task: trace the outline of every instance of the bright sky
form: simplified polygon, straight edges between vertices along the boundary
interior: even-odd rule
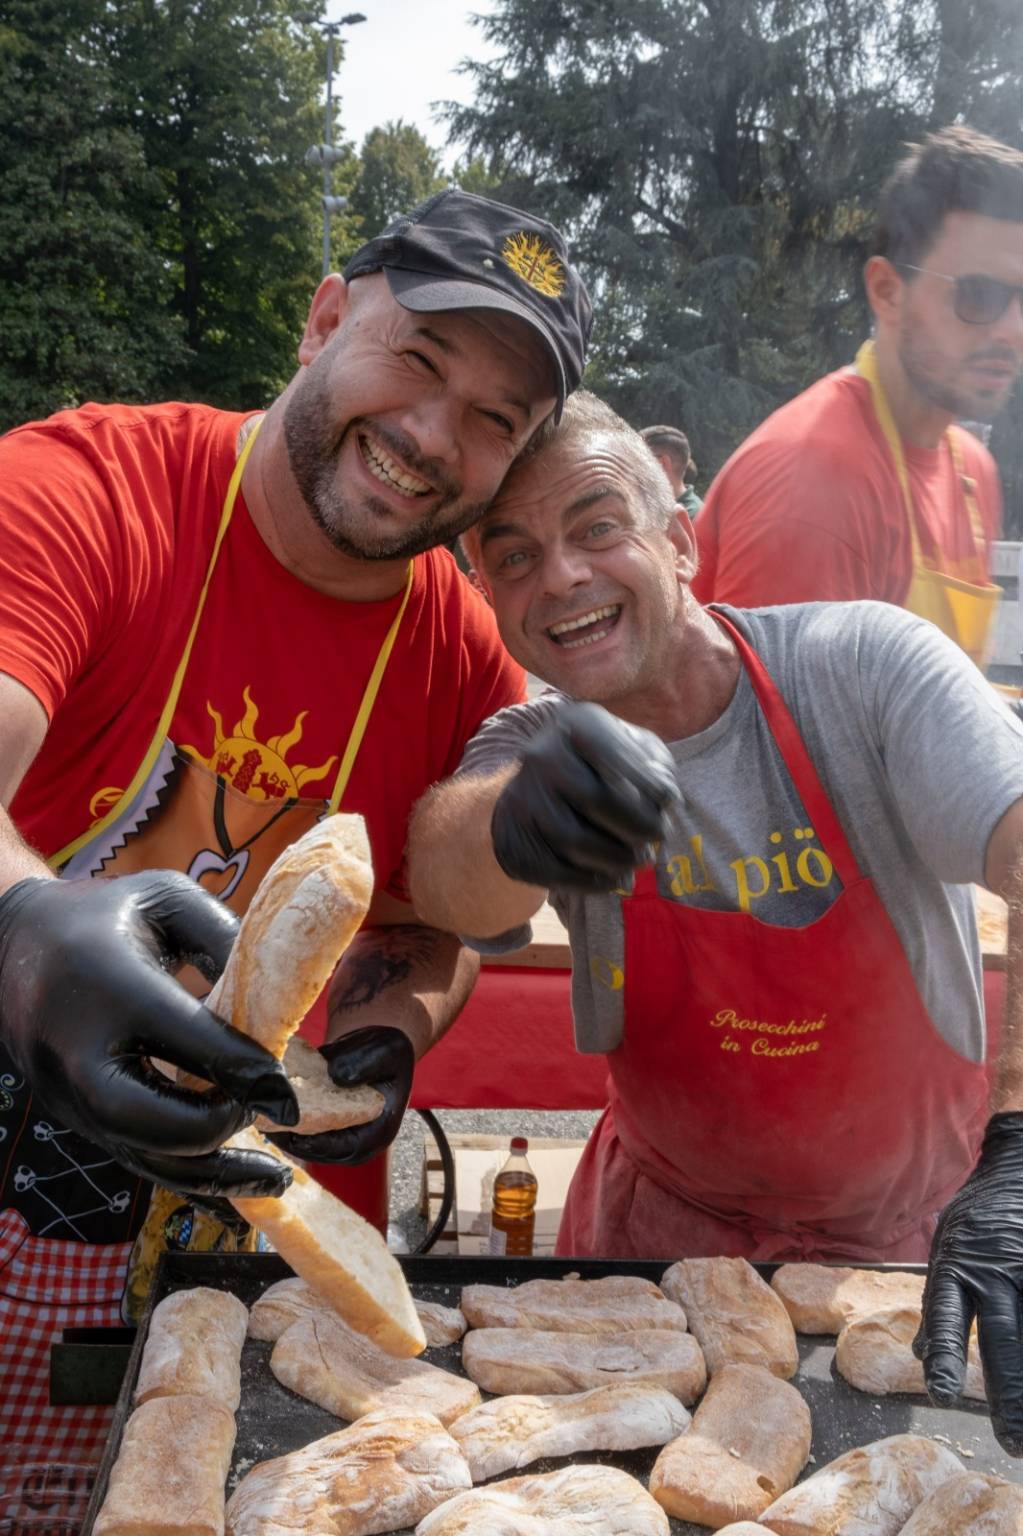
[[[471,83],[453,72],[463,57],[485,58],[491,55],[479,27],[471,25],[470,14],[484,14],[494,9],[494,0],[360,0],[349,6],[344,0],[331,0],[326,13],[330,20],[360,9],[368,20],[345,31],[346,58],[334,81],[340,98],[343,134],[359,147],[368,131],[398,117],[417,126],[449,167],[456,153],[446,148],[446,127],[432,118],[430,103],[441,100],[472,100]]]

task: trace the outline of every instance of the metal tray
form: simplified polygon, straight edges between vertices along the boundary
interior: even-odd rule
[[[1023,1464],[1006,1456],[995,1442],[983,1404],[952,1410],[933,1409],[923,1398],[905,1396],[873,1397],[853,1390],[833,1371],[834,1340],[799,1335],[800,1367],[794,1382],[809,1404],[813,1422],[812,1457],[804,1476],[853,1447],[896,1433],[911,1432],[933,1436],[960,1455],[966,1468],[1023,1483]],[[280,1385],[269,1370],[270,1344],[248,1339],[243,1349],[241,1403],[237,1416],[237,1439],[227,1487],[230,1496],[241,1477],[257,1463],[297,1449],[342,1427],[343,1422]],[[200,1285],[229,1290],[250,1306],[269,1285],[293,1273],[281,1258],[273,1255],[163,1254],[121,1389],[110,1436],[81,1533],[91,1536],[95,1517],[105,1497],[110,1468],[118,1452],[154,1304],[174,1290]],[[585,1260],[482,1258],[399,1258],[415,1297],[457,1307],[462,1286],[472,1283],[515,1284],[528,1279],[576,1273],[587,1279],[612,1274],[635,1274],[658,1281],[671,1260],[641,1262]],[[592,1452],[533,1464],[523,1472],[545,1472],[574,1460],[618,1466],[646,1482],[659,1448],[623,1453]],[[424,1358],[462,1375],[459,1344],[426,1351]],[[674,1520],[669,1523],[674,1536],[706,1536],[706,1528]],[[777,1265],[755,1265],[768,1279]],[[878,1266],[922,1273],[922,1266],[903,1266]]]

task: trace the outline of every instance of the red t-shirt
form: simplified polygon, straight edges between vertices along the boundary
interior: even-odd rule
[[[0,442],[0,668],[30,688],[50,717],[50,729],[10,808],[25,839],[49,856],[94,824],[132,779],[155,732],[197,606],[236,453],[236,437],[244,417],[196,405],[167,404],[150,407],[87,406],[14,431]],[[400,594],[383,602],[342,603],[306,586],[282,567],[263,543],[240,496],[217,563],[169,737],[239,793],[264,801],[293,795],[327,800],[373,663],[400,603]],[[404,896],[402,870],[409,810],[426,787],[455,770],[468,740],[487,716],[524,696],[524,675],[503,650],[492,615],[443,549],[416,558],[411,596],[341,808],[366,817],[378,887]]]
[[[904,501],[890,451],[874,413],[867,381],[849,369],[827,376],[771,415],[734,453],[712,483],[696,526],[701,563],[692,589],[701,602],[718,601],[746,607],[818,600],[878,599],[902,605],[912,574],[912,542]],[[922,551],[942,568],[971,556],[974,546],[964,495],[947,440],[933,450],[904,445]],[[970,432],[958,431],[965,471],[976,482],[976,497],[987,536],[985,568],[991,540],[999,535],[1001,499],[997,470],[989,453]]]

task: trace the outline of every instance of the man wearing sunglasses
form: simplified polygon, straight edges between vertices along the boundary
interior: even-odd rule
[[[898,164],[882,192],[873,252],[864,269],[865,289],[874,316],[874,338],[861,347],[853,366],[826,377],[773,414],[733,455],[712,484],[700,522],[701,568],[693,587],[699,598],[752,606],[812,600],[877,599],[897,604],[934,622],[980,664],[1000,591],[988,579],[988,553],[1001,519],[996,465],[977,439],[954,423],[964,420],[991,421],[1006,404],[1023,359],[1023,154],[961,125],[930,135]]]

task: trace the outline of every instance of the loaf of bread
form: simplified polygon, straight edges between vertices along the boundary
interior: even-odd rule
[[[758,1365],[725,1364],[714,1376],[688,1430],[665,1447],[656,1460],[650,1478],[650,1491],[670,1516],[718,1529],[734,1520],[756,1518],[794,1484],[809,1457],[812,1433],[810,1412],[797,1389]]]
[[[798,1368],[798,1350],[793,1326],[781,1300],[744,1258],[689,1258],[672,1265],[660,1279],[664,1294],[685,1309],[690,1329],[701,1345],[710,1377],[728,1363],[741,1363],[761,1366],[782,1379],[790,1379]]]
[[[245,915],[223,975],[208,999],[208,1006],[281,1059],[295,1030],[323,987],[367,912],[374,885],[365,828],[361,817],[334,815],[319,822],[279,856],[263,879]],[[227,1146],[261,1151],[291,1166],[294,1182],[281,1198],[240,1197],[232,1201],[241,1215],[268,1237],[275,1248],[345,1321],[400,1358],[420,1353],[427,1343],[402,1273],[378,1231],[335,1198],[251,1126],[232,1137]],[[341,1123],[352,1123],[344,1111]]]
[[[385,1103],[383,1095],[369,1084],[341,1087],[333,1083],[325,1057],[296,1034],[288,1043],[284,1052],[283,1063],[299,1104],[300,1117],[292,1133],[307,1135],[368,1123],[381,1113]],[[255,1124],[261,1130],[280,1129],[263,1116],[257,1116]]]
[[[718,1536],[772,1536],[768,1529],[757,1522],[747,1521],[742,1521],[720,1528]]]
[[[953,1452],[925,1437],[908,1433],[889,1437],[849,1451],[776,1500],[757,1518],[776,1536],[874,1536],[897,1536],[920,1503],[964,1469]]]
[[[463,1340],[462,1359],[464,1370],[483,1389],[496,1394],[575,1393],[618,1382],[666,1389],[687,1405],[696,1401],[706,1385],[706,1367],[698,1344],[690,1334],[667,1330],[646,1330],[627,1333],[615,1338],[604,1335],[541,1330],[492,1328],[470,1331]]]
[[[315,1181],[300,1166],[250,1127],[234,1136],[227,1145],[268,1152],[289,1164],[293,1171],[293,1182],[281,1198],[233,1197],[232,1204],[247,1221],[265,1233],[278,1253],[352,1327],[390,1354],[403,1358],[421,1353],[427,1342],[399,1263],[388,1250],[379,1232]]]
[[[854,1319],[839,1333],[835,1353],[836,1368],[849,1384],[861,1391],[881,1396],[893,1393],[925,1394],[923,1364],[913,1355],[912,1344],[920,1324],[919,1308],[901,1307],[880,1311],[871,1316]],[[973,1329],[970,1338],[963,1396],[981,1402],[987,1401],[976,1333]]]
[[[440,1347],[455,1343],[462,1338],[466,1331],[467,1321],[460,1309],[446,1306],[441,1304],[415,1299],[416,1310],[425,1333],[428,1347]]]
[[[139,1370],[133,1401],[139,1405],[153,1398],[177,1395],[206,1396],[234,1413],[240,1401],[240,1358],[248,1322],[248,1312],[242,1302],[229,1292],[199,1287],[170,1293],[154,1308]]]
[[[425,1517],[416,1528],[415,1536],[669,1536],[669,1522],[661,1509],[636,1479],[616,1468],[592,1465],[571,1465],[551,1473],[513,1478],[456,1496]]]
[[[498,1397],[477,1406],[448,1426],[465,1455],[474,1484],[507,1471],[521,1469],[542,1458],[599,1450],[622,1451],[665,1444],[686,1429],[691,1418],[676,1396],[662,1389],[615,1383],[578,1394]]]
[[[257,1465],[242,1480],[227,1505],[227,1536],[368,1536],[410,1528],[428,1512],[470,1486],[469,1471],[459,1449],[437,1419],[427,1414],[397,1415],[387,1412],[369,1414],[354,1424],[292,1453]]]
[[[995,1476],[966,1472],[950,1479],[921,1503],[902,1529],[900,1536],[1020,1536],[1023,1531],[1023,1488]]]
[[[657,1286],[638,1277],[612,1276],[590,1280],[576,1278],[531,1280],[513,1288],[489,1285],[468,1285],[462,1290],[461,1309],[471,1328],[503,1327],[617,1335],[625,1331],[659,1329],[686,1330],[686,1316],[677,1305],[667,1300]]]
[[[848,1322],[890,1307],[914,1307],[920,1311],[925,1276],[894,1271],[873,1271],[813,1264],[793,1263],[780,1266],[773,1276],[770,1284],[782,1301],[797,1333],[837,1335]]]
[[[294,1323],[281,1334],[270,1356],[270,1368],[275,1377],[286,1387],[342,1419],[354,1420],[368,1413],[386,1409],[398,1416],[429,1412],[445,1425],[481,1402],[479,1390],[471,1381],[423,1361],[394,1358],[345,1325],[335,1314],[323,1308]]]
[[[250,1337],[274,1343],[292,1324],[317,1312],[333,1310],[325,1298],[302,1278],[294,1277],[271,1284],[253,1304],[249,1311],[248,1330]]]
[[[223,974],[207,999],[207,1006],[283,1060],[299,1104],[300,1118],[292,1130],[305,1135],[366,1123],[381,1113],[384,1097],[367,1084],[343,1089],[332,1083],[325,1058],[294,1035],[366,916],[372,895],[373,875],[363,819],[353,815],[333,815],[322,820],[282,852],[264,876],[246,912]],[[183,1072],[178,1079],[189,1087],[209,1086]],[[271,1123],[259,1116],[257,1127],[271,1130]]]
[[[366,916],[373,894],[373,871],[364,821],[359,815],[334,814],[321,820],[281,853],[264,876],[249,905],[223,974],[207,1000],[208,1007],[282,1060],[289,1040],[319,995]]]
[[[93,1526],[94,1536],[224,1536],[225,1501],[224,1490],[235,1439],[234,1413],[207,1397],[177,1395],[153,1398],[136,1408],[125,1426],[117,1459],[111,1471],[106,1497]]]
[[[277,1282],[269,1287],[257,1300],[250,1309],[248,1329],[250,1337],[274,1343],[294,1322],[321,1310],[332,1311],[327,1300],[303,1280],[296,1277]],[[415,1310],[423,1327],[428,1348],[456,1343],[466,1331],[466,1320],[458,1309],[413,1298]]]

